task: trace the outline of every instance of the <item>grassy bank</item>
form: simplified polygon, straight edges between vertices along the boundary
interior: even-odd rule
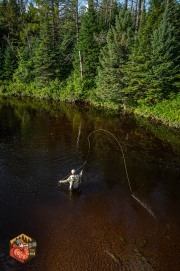
[[[75,91],[65,83],[56,80],[51,82],[46,87],[38,85],[37,83],[33,83],[26,85],[19,83],[8,83],[1,82],[0,91],[0,96],[8,96],[31,97],[37,99],[47,99],[59,101],[75,102],[76,101],[88,102],[93,106],[116,112],[123,107],[116,103],[111,103],[107,101],[101,102],[96,101],[91,97],[90,99],[88,96],[84,97],[81,95],[81,91]],[[163,101],[155,105],[151,106],[143,104],[138,106],[127,106],[127,111],[132,112],[136,115],[156,121],[160,122],[170,127],[180,128],[180,94],[178,94],[171,99]]]
[[[64,83],[65,82],[60,82],[57,80],[56,80],[49,82],[48,86],[42,86],[41,84],[33,82],[29,84],[16,83],[8,82],[0,82],[1,83],[0,90],[0,95],[5,96],[12,96],[27,97],[31,97],[39,99],[47,99],[60,100],[65,101],[63,100],[73,101],[74,97],[69,93],[66,91],[66,87]]]
[[[134,112],[137,116],[138,115],[142,116],[146,118],[150,118],[158,121],[161,122],[166,125],[172,127],[180,128],[180,95],[179,93],[176,97],[170,100],[165,100],[153,106],[149,106],[143,105],[136,108],[134,108]]]

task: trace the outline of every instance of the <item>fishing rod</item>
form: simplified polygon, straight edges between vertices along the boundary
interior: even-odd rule
[[[97,129],[93,131],[88,135],[88,137],[87,138],[89,147],[88,150],[87,157],[86,155],[86,160],[84,162],[77,170],[78,171],[82,168],[84,167],[88,160],[89,155],[91,146],[90,141],[90,139],[89,139],[91,135],[95,133],[100,131],[105,132],[112,136],[118,144],[122,153],[122,156],[125,168],[126,175],[129,186],[131,192],[132,194],[132,188],[130,182],[130,180],[128,174],[127,166],[125,157],[123,149],[120,143],[116,137],[110,132],[108,130],[102,129]]]
[[[87,136],[88,144],[88,150],[86,158],[84,162],[76,171],[78,171],[84,167],[88,160],[89,155],[91,147],[90,140],[91,139],[89,139],[91,135],[97,132],[105,132],[112,136],[118,144],[119,147],[122,153],[122,156],[125,168],[126,175],[127,179],[131,194],[132,194],[132,189],[130,181],[128,174],[127,165],[126,166],[126,161],[123,149],[120,143],[116,137],[110,132],[108,130],[102,129],[97,129],[93,131]],[[68,176],[71,174],[69,174],[62,179],[69,177]],[[78,135],[78,144],[79,142],[79,133]]]
[[[132,190],[132,188],[129,177],[127,167],[126,161],[123,149],[119,141],[112,133],[107,130],[103,129],[97,129],[93,131],[87,136],[88,144],[88,150],[86,158],[84,162],[76,171],[78,171],[83,168],[86,164],[88,160],[91,147],[90,140],[90,136],[95,133],[98,132],[104,132],[110,135],[114,138],[118,145],[122,153],[122,156],[124,164],[126,175],[128,183],[129,188],[131,193],[131,196],[143,207],[155,218],[156,218],[155,215],[152,210],[148,206],[135,196]],[[81,123],[80,126],[77,141],[77,146],[79,145],[79,141],[81,132]],[[67,176],[62,179],[64,179],[70,176],[70,174],[67,175]]]

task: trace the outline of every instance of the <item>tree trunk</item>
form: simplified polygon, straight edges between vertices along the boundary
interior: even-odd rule
[[[82,62],[81,51],[79,49],[79,54],[80,68],[80,76],[82,79],[83,73],[83,69]]]
[[[136,8],[136,12],[135,25],[136,33],[138,31],[139,27],[140,20],[141,14],[141,8],[142,0],[137,0]]]
[[[76,11],[75,19],[76,17],[76,33],[77,41],[78,43],[79,29],[79,18],[78,5],[79,5],[78,0],[76,0],[75,13]]]
[[[141,8],[142,14],[145,10],[145,0],[142,0],[142,4]]]
[[[124,6],[127,11],[128,4],[128,0],[125,0]]]
[[[76,14],[76,31],[77,43],[79,40],[79,7],[78,9],[79,5],[79,1],[77,0],[76,1],[76,8],[75,6]],[[84,76],[83,75],[83,70],[82,61],[81,52],[79,49],[79,59],[80,73],[80,77]]]
[[[98,10],[99,5],[99,1],[97,0],[96,0],[95,5],[95,9]]]
[[[131,11],[134,11],[134,0],[131,0]]]

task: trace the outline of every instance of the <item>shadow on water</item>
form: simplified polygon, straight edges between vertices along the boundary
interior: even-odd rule
[[[177,257],[179,250],[179,211],[180,143],[179,131],[157,126],[141,119],[135,119],[131,116],[119,114],[115,115],[82,105],[68,105],[64,103],[11,99],[0,99],[0,205],[0,263],[2,270],[45,271],[73,270],[80,271],[142,270],[179,270],[180,263]],[[88,146],[87,136],[96,129],[106,129],[116,137],[122,146],[125,155],[129,177],[132,188],[132,196],[127,179],[122,154],[115,139],[105,133],[95,133],[90,137],[91,146],[87,162],[84,168],[82,194],[69,194],[68,185],[57,187],[58,181],[69,174],[72,168],[79,168],[87,158]],[[23,265],[9,257],[9,240],[23,232],[37,240],[38,245],[37,256],[27,264]]]

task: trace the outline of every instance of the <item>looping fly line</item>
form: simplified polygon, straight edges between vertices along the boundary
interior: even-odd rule
[[[76,171],[78,171],[84,167],[88,160],[89,155],[91,147],[90,140],[91,139],[89,139],[91,135],[97,132],[105,132],[113,137],[118,144],[119,147],[122,153],[122,156],[125,168],[126,175],[128,183],[131,193],[132,193],[132,189],[129,178],[127,168],[124,152],[122,147],[120,143],[116,137],[110,132],[104,129],[97,129],[93,131],[88,135],[87,139],[88,141],[88,150],[86,158],[84,162]],[[69,174],[65,177],[65,178],[69,176]]]
[[[150,208],[136,197],[133,193],[130,181],[128,174],[127,166],[125,157],[123,149],[120,143],[116,137],[110,132],[108,130],[102,129],[96,129],[89,134],[87,138],[88,142],[88,150],[86,158],[84,162],[76,171],[78,171],[84,167],[88,160],[89,155],[91,147],[90,140],[90,136],[95,133],[98,132],[104,132],[108,134],[114,138],[118,145],[122,153],[122,156],[124,164],[126,175],[129,187],[131,194],[132,197],[143,207],[155,218],[156,218],[155,215]],[[78,135],[77,144],[77,145],[79,144],[79,140],[80,136],[81,126],[80,126]],[[67,178],[70,174],[69,174],[63,178]]]

